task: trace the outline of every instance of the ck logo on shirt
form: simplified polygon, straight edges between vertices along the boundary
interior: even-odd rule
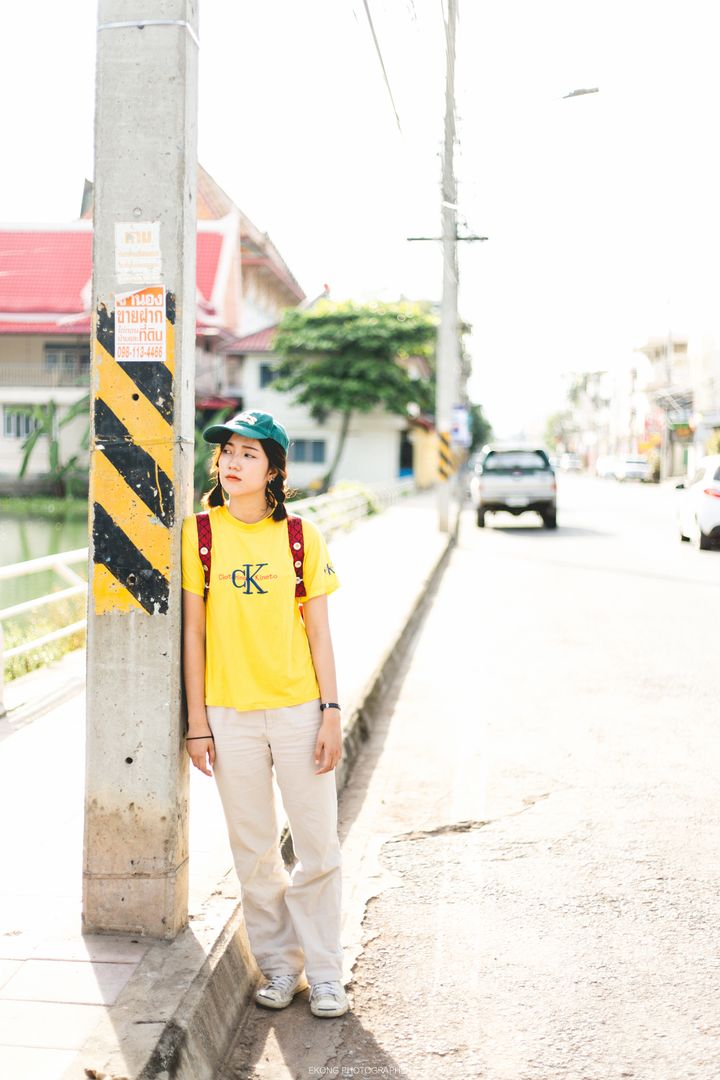
[[[261,587],[256,578],[259,573],[269,563],[261,563],[259,564],[245,564],[240,568],[233,571],[231,577],[233,586],[241,590],[246,595],[250,595],[254,592],[261,594],[265,594],[269,591]]]

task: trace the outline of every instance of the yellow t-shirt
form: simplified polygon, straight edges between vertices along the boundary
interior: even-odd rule
[[[339,584],[322,535],[316,526],[303,518],[305,598],[295,598],[296,573],[291,554],[286,521],[275,522],[270,518],[248,525],[233,517],[225,506],[210,509],[212,533],[211,577],[206,608],[206,704],[243,710],[278,708],[304,703],[320,695],[299,604],[320,595],[333,593]],[[182,530],[182,588],[202,597],[204,591],[204,574],[199,555],[195,516],[185,519]]]

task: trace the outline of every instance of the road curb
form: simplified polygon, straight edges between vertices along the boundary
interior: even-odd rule
[[[64,1075],[63,1080],[189,1080],[214,1080],[240,1024],[261,975],[250,952],[241,907],[234,888],[223,881],[202,908],[200,915],[171,943],[158,942],[150,948],[119,997]],[[373,727],[373,714],[404,657],[407,647],[421,620],[432,591],[440,579],[450,557],[456,538],[450,535],[418,589],[416,597],[400,631],[385,652],[352,709],[344,733],[344,758],[336,776],[338,791],[343,789]],[[292,843],[286,827],[282,844],[283,854],[288,862],[292,857]]]

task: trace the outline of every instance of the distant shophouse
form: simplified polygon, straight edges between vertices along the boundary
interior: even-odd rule
[[[279,413],[291,433],[291,480],[301,488],[322,476],[336,446],[340,419],[331,415],[323,426],[273,387],[276,359],[272,353],[272,337],[285,309],[306,302],[305,294],[268,236],[257,229],[202,168],[198,180],[196,371],[196,406],[201,415],[212,416],[221,408],[260,408]],[[81,219],[69,225],[0,225],[0,488],[12,488],[20,466],[22,445],[33,426],[26,407],[55,401],[59,418],[90,391],[90,313],[92,298],[92,189],[86,187]],[[412,470],[413,442],[427,436],[423,425],[379,411],[354,419],[337,474],[338,478],[386,482]],[[57,430],[62,461],[77,453],[88,421],[81,416]],[[48,446],[37,446],[27,475],[38,480],[48,471]]]
[[[631,355],[614,363],[612,369],[574,374],[568,393],[568,399],[572,407],[572,416],[567,448],[580,456],[584,466],[594,471],[602,459],[620,459],[642,454],[653,460],[655,448],[660,446],[660,438],[651,434],[653,425],[649,420],[651,410],[646,389],[650,374],[650,366],[646,359]]]
[[[691,378],[693,387],[693,412],[691,420],[695,458],[700,457],[708,453],[720,453],[720,346],[715,338],[707,336],[690,341]]]
[[[696,461],[706,454],[720,452],[720,346],[712,335],[693,334],[680,336],[672,335],[650,339],[639,349],[651,361],[652,373],[647,390],[649,406],[648,422],[661,446],[662,476],[679,476],[694,471]]]
[[[661,478],[684,475],[692,464],[694,433],[693,425],[694,389],[687,337],[669,335],[661,338],[651,338],[637,350],[650,360],[651,373],[646,390],[649,406],[647,421],[648,437],[654,436],[659,445]]]

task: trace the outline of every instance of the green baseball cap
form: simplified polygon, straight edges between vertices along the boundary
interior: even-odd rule
[[[289,438],[283,426],[276,421],[271,414],[261,411],[254,410],[241,413],[221,424],[211,426],[203,432],[203,437],[206,442],[213,443],[224,443],[231,435],[239,435],[257,440],[271,439],[277,442],[286,452],[289,445]]]

